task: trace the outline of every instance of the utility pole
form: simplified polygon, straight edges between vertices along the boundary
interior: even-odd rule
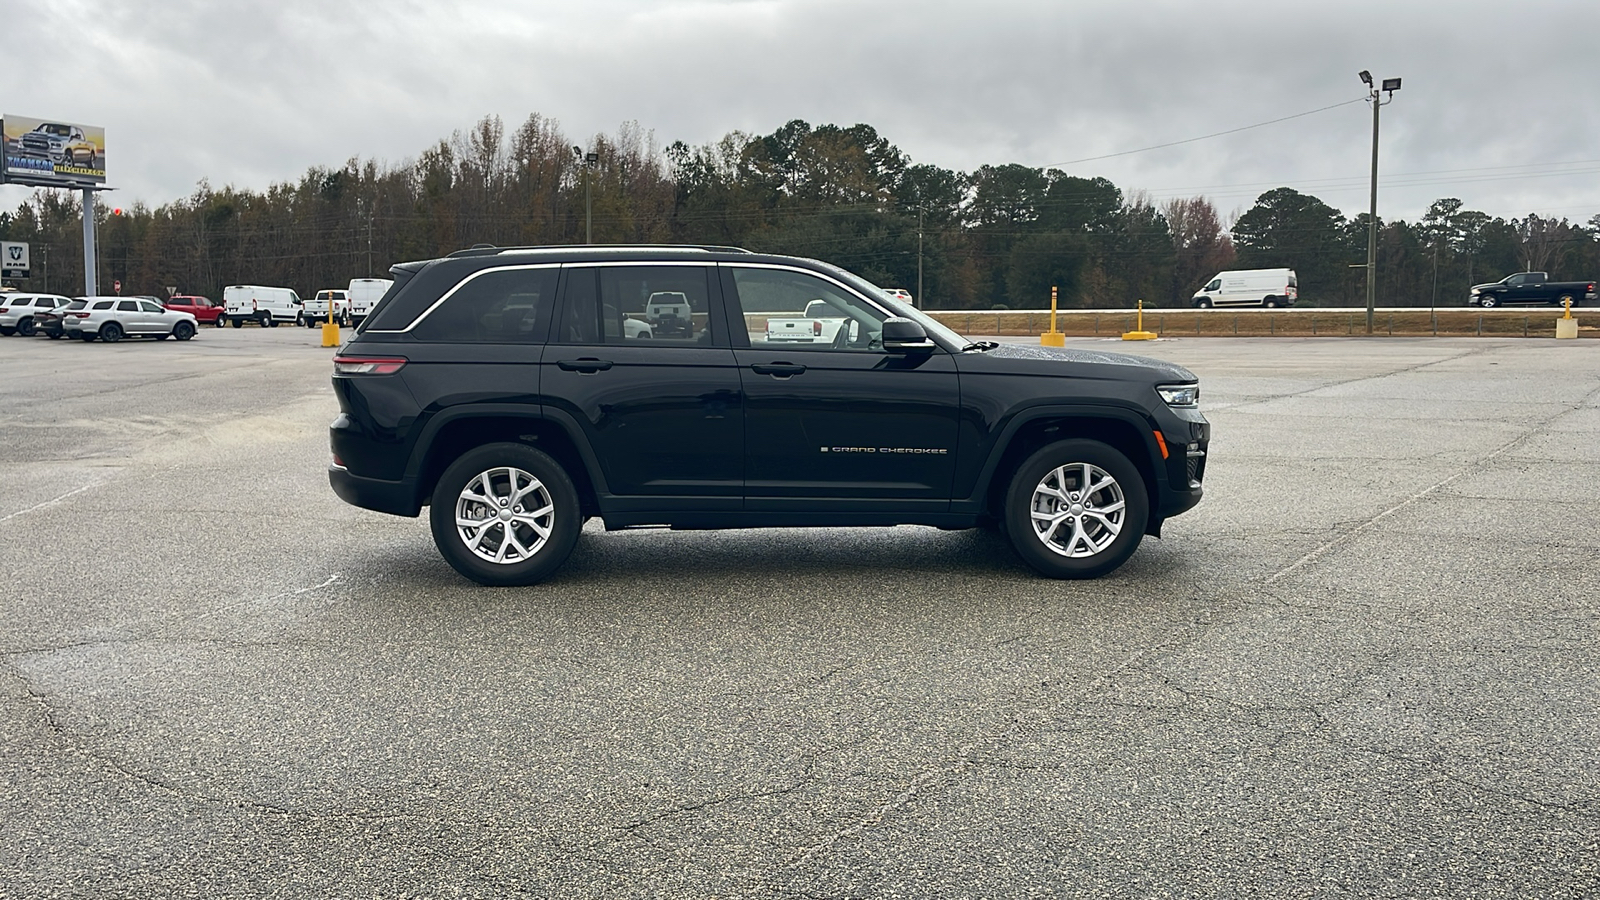
[[[917,290],[912,302],[915,308],[923,308],[924,301],[923,266],[924,213],[924,209],[919,206],[918,241]]]
[[[1401,87],[1401,78],[1384,79],[1380,87],[1375,86],[1370,72],[1364,70],[1359,73],[1359,77],[1369,88],[1369,102],[1372,107],[1373,117],[1368,254],[1366,263],[1367,273],[1367,295],[1366,330],[1369,335],[1373,334],[1376,290],[1377,214],[1379,129],[1380,107],[1392,101],[1393,92]],[[1380,91],[1387,91],[1388,100],[1380,100]]]

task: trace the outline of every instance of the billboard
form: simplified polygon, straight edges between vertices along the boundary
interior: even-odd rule
[[[3,166],[0,170],[0,181],[24,185],[71,187],[102,185],[106,182],[104,127],[84,125],[56,119],[43,119],[7,114],[0,122],[3,141],[0,145]]]
[[[0,277],[25,278],[29,277],[29,244],[19,242],[0,242]]]

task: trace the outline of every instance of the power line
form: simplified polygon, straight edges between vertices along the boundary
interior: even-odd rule
[[[1186,139],[1141,148],[1074,160],[1048,166],[1044,168],[1061,168],[1082,163],[1113,158],[1186,144],[1241,132],[1308,116],[1355,103],[1366,102],[1367,98],[1363,96],[1358,98],[1267,121]]]

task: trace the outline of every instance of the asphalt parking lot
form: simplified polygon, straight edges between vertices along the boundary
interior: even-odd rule
[[[585,532],[572,559],[551,583],[496,591],[466,583],[434,551],[425,522],[372,514],[341,503],[326,486],[329,354],[313,329],[204,329],[193,342],[0,340],[0,536],[0,897],[1024,897],[1581,897],[1600,891],[1600,343],[1530,339],[1190,339],[1135,345],[1071,338],[1068,343],[1178,360],[1198,373],[1214,434],[1205,501],[1110,578],[1083,584],[1038,579],[992,536],[925,529]]]

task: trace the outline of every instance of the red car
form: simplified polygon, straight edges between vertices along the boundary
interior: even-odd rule
[[[175,295],[162,304],[165,308],[193,314],[200,323],[220,326],[222,322],[220,317],[223,313],[223,307],[203,296],[193,295]]]

